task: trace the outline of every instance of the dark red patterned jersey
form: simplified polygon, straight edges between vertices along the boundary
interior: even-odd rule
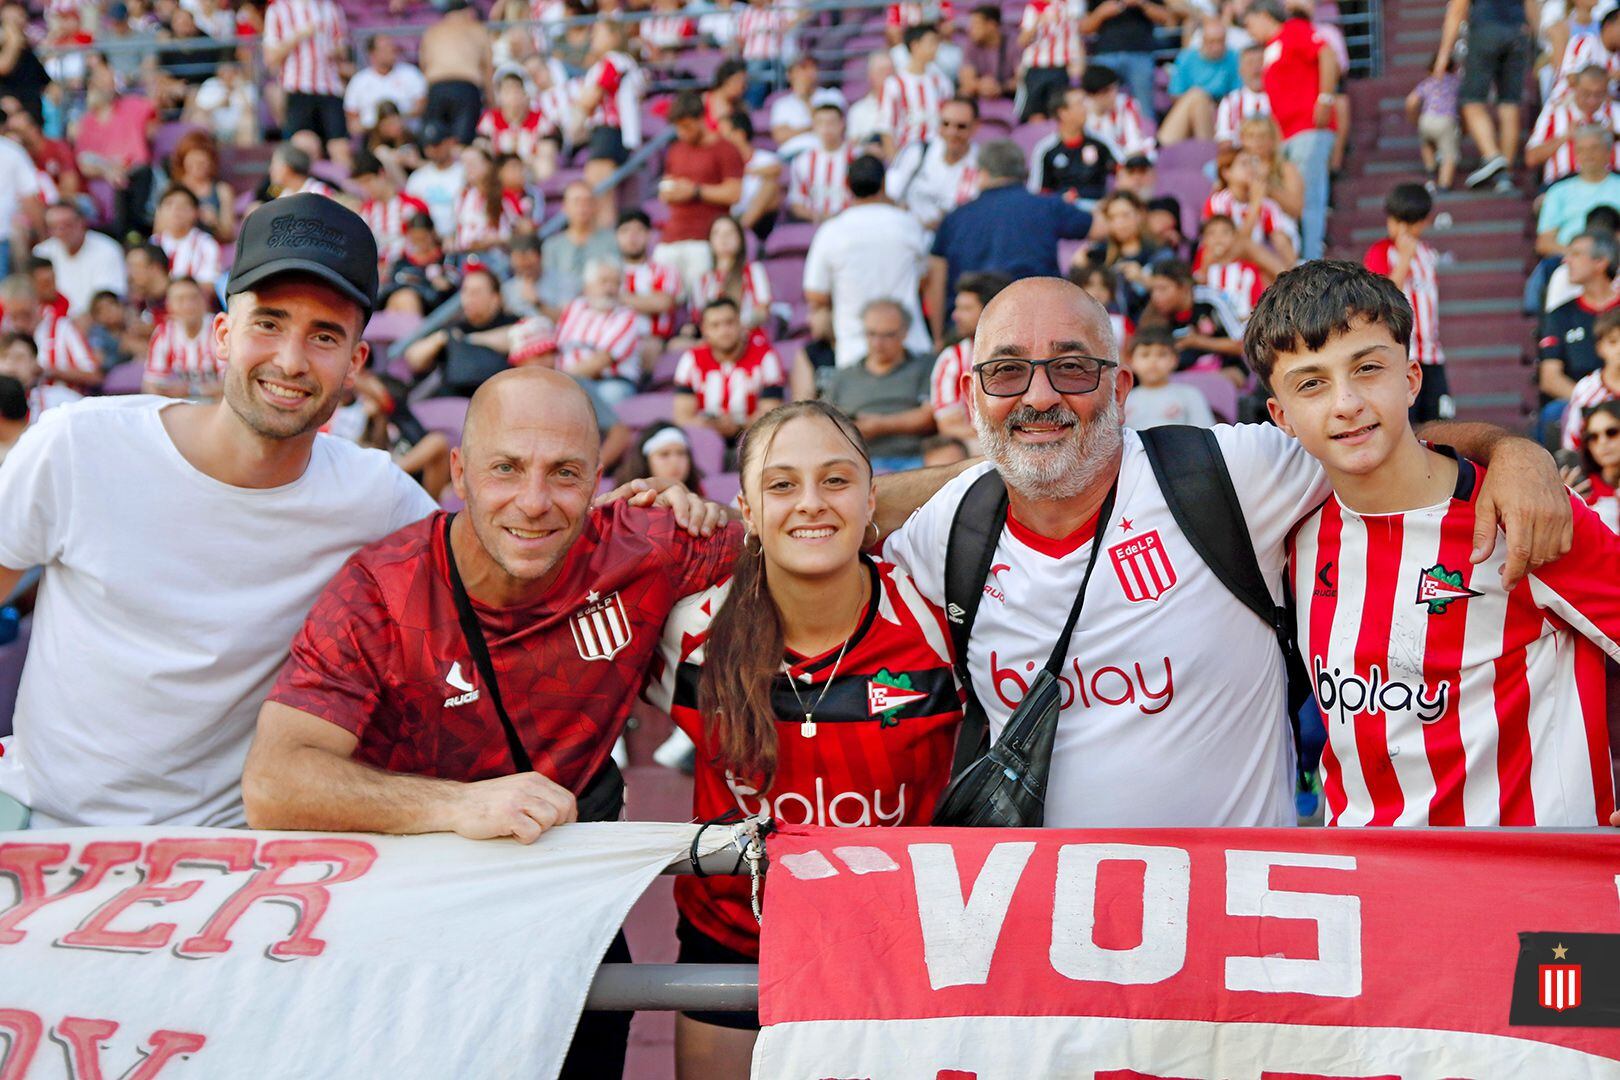
[[[355,553],[328,585],[297,636],[270,699],[325,719],[358,736],[354,759],[389,771],[469,782],[509,774],[513,766],[501,724],[463,637],[449,581],[442,512],[409,526]],[[708,539],[690,537],[663,509],[638,509],[619,503],[594,511],[564,560],[558,579],[541,602],[516,609],[474,605],[486,636],[504,704],[538,772],[579,793],[607,759],[657,651],[662,628],[680,597],[708,588],[728,575],[740,538],[736,525]]]
[[[872,599],[840,659],[839,648],[809,659],[788,653],[773,693],[779,742],[776,774],[766,791],[718,763],[697,704],[698,684],[710,622],[730,589],[730,580],[679,602],[666,628],[657,678],[649,684],[648,698],[668,711],[698,747],[693,801],[696,818],[708,821],[732,811],[767,814],[782,823],[851,827],[927,825],[948,778],[963,703],[951,668],[949,634],[941,612],[922,597],[908,576],[891,564],[867,562],[873,581]],[[757,956],[759,928],[751,913],[748,877],[679,877],[674,892],[680,912],[699,929],[733,950]]]

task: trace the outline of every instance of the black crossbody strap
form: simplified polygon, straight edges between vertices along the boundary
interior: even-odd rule
[[[1084,604],[1091,577],[1096,565],[1117,496],[1118,480],[1113,483],[1098,511],[1090,556],[1077,594],[1073,602],[1064,628],[1058,637],[1045,669],[1055,677],[1061,676],[1063,664],[1067,657],[1072,637]]]
[[[982,754],[988,739],[988,720],[974,693],[967,665],[968,642],[1006,517],[1008,501],[1006,487],[998,471],[991,468],[973,482],[960,500],[947,539],[944,588],[948,626],[951,634],[957,678],[967,697],[951,775],[958,775]]]
[[[488,693],[504,731],[515,772],[534,772],[532,760],[522,743],[504,705],[486,639],[460,575],[451,541],[451,526],[456,514],[450,513],[444,518],[443,537],[450,582],[461,628],[483,685]]]

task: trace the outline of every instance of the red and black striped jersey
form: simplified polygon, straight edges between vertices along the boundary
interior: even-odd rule
[[[659,673],[647,690],[648,699],[667,710],[698,747],[693,813],[705,822],[733,811],[771,816],[780,823],[845,827],[927,825],[949,777],[962,701],[951,666],[949,634],[941,611],[922,597],[909,577],[893,565],[867,560],[874,595],[848,645],[811,658],[788,653],[773,691],[778,739],[777,767],[771,784],[761,792],[756,778],[739,777],[718,761],[696,702],[708,628],[730,589],[730,579],[677,604],[665,630]],[[758,926],[752,915],[747,877],[682,877],[675,885],[676,902],[683,915],[702,931],[735,951],[758,955]]]

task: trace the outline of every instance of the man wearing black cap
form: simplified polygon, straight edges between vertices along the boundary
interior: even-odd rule
[[[317,435],[369,354],[361,338],[377,288],[377,252],[370,230],[357,215],[323,196],[304,194],[277,199],[247,216],[227,287],[228,309],[214,318],[211,342],[225,365],[223,401],[207,405],[145,396],[98,399],[50,411],[16,443],[0,473],[0,594],[31,566],[48,567],[36,610],[34,639],[17,699],[14,735],[0,758],[0,797],[31,807],[35,827],[156,824],[234,826],[244,825],[239,779],[256,712],[287,653],[287,645],[322,587],[354,550],[430,513],[433,502],[382,453]]]

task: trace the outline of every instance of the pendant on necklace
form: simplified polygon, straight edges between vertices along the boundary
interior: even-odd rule
[[[806,713],[800,729],[801,736],[807,738],[813,737],[816,733],[816,724],[813,719],[813,714]]]

